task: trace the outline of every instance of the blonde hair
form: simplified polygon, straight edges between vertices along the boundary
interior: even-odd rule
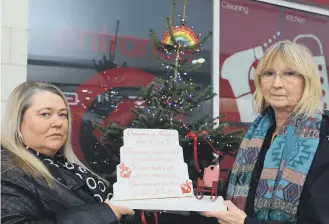
[[[68,137],[66,142],[63,147],[64,155],[69,162],[75,163],[84,168],[87,169],[85,165],[77,158],[72,149],[71,140],[72,131],[71,122],[71,113],[70,108],[63,92],[57,87],[51,84],[47,83],[31,81],[28,81],[21,84],[14,89],[8,101],[4,117],[4,122],[2,122],[1,133],[1,147],[5,150],[9,151],[13,157],[15,164],[22,169],[37,178],[45,180],[50,187],[52,187],[55,180],[44,164],[36,157],[25,148],[20,130],[20,126],[25,112],[31,105],[32,98],[34,94],[40,91],[48,91],[61,97],[64,101],[68,111]]]
[[[288,40],[284,40],[276,43],[269,47],[259,62],[256,69],[255,80],[255,84],[256,90],[254,94],[254,108],[257,113],[262,113],[267,106],[262,91],[261,87],[260,74],[271,66],[275,57],[279,55],[282,57],[288,67],[293,70],[301,74],[304,80],[304,90],[302,95],[298,103],[295,107],[293,111],[294,116],[308,117],[314,114],[318,110],[320,109],[321,89],[321,85],[320,78],[318,71],[311,52],[306,46]]]

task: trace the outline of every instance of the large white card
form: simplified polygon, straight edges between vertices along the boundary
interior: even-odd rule
[[[116,201],[111,202],[112,204],[127,207],[134,209],[142,210],[161,211],[193,211],[197,212],[212,211],[227,211],[227,206],[223,202],[223,198],[219,196],[215,202],[210,200],[210,196],[204,196],[203,200],[199,200],[194,197],[175,198],[159,199],[138,200]]]
[[[117,167],[117,181],[113,186],[113,190],[114,196],[111,200],[112,204],[122,205],[134,209],[151,210],[196,211],[223,210],[227,209],[223,204],[223,199],[219,196],[215,202],[206,197],[200,201],[194,197],[192,182],[189,178],[187,165],[184,161],[183,155],[183,151],[179,144],[179,138],[177,130],[149,129],[133,129],[129,128],[124,131],[124,145],[120,149],[120,163]]]

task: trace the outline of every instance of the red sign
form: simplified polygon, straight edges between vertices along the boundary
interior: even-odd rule
[[[151,52],[165,59],[174,60],[175,56],[174,54],[170,55],[165,55],[164,53],[160,53],[154,46],[151,40],[147,39],[139,39],[135,37],[125,36],[116,36],[107,32],[105,26],[102,26],[99,32],[92,31],[88,30],[76,30],[67,28],[63,28],[56,31],[54,35],[54,40],[56,47],[58,47],[62,50],[71,52],[88,51],[100,53],[104,54],[111,50],[111,54],[116,53],[116,56],[122,57],[126,59],[134,58],[134,60],[149,57]],[[190,62],[194,58],[192,52],[186,52],[183,57]]]
[[[75,93],[66,93],[66,97],[70,97],[70,101],[77,100],[77,104],[70,103],[73,117],[72,132],[75,134],[72,140],[73,147],[76,154],[84,163],[86,159],[82,148],[81,141],[85,138],[81,136],[83,127],[82,123],[86,120],[93,122],[93,126],[97,122],[105,126],[111,121],[124,126],[128,126],[134,117],[130,110],[136,103],[136,100],[132,99],[124,99],[113,112],[105,117],[100,116],[96,113],[90,110],[94,102],[100,95],[117,87],[137,88],[136,90],[140,87],[144,87],[156,78],[151,74],[134,68],[116,68],[107,70],[103,73],[96,74],[78,87]],[[92,125],[91,128],[91,133],[87,133],[89,139],[94,138],[100,143],[101,133],[97,132]],[[141,106],[138,103],[137,106]],[[90,148],[90,145],[86,146]]]
[[[318,67],[321,77],[323,98],[323,102],[329,104],[329,83],[328,79],[329,63],[329,17],[321,16],[309,13],[288,9],[273,5],[256,2],[239,0],[221,0],[220,3],[220,69],[220,113],[225,114],[228,121],[237,122],[252,122],[256,116],[253,112],[252,103],[252,95],[254,91],[253,79],[255,68],[259,59],[263,56],[265,50],[272,44],[280,40],[287,39],[304,44],[311,49]],[[328,106],[324,103],[323,108]]]

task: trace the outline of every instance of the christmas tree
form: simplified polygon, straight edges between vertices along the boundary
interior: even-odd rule
[[[199,36],[190,28],[186,25],[185,6],[182,18],[179,25],[174,25],[174,15],[166,20],[167,29],[161,40],[157,36],[153,30],[150,30],[150,37],[157,51],[155,56],[167,69],[167,79],[157,79],[149,84],[146,88],[141,88],[139,99],[145,103],[138,108],[131,108],[131,112],[136,116],[132,122],[130,128],[166,129],[174,129],[178,131],[180,138],[180,144],[184,151],[184,158],[189,167],[189,173],[192,180],[196,181],[198,177],[202,177],[203,168],[213,164],[218,164],[224,155],[234,155],[241,141],[242,131],[226,132],[227,123],[219,122],[224,116],[214,118],[210,115],[206,115],[200,119],[194,120],[192,116],[192,112],[199,107],[202,102],[212,99],[215,96],[212,85],[204,88],[200,85],[194,83],[189,74],[201,67],[204,60],[203,58],[198,58],[191,61],[186,59],[186,55],[192,55],[196,57],[201,50],[202,44],[206,42],[212,33],[211,32],[199,41]],[[123,132],[126,127],[111,122],[105,127],[98,125],[95,127],[103,133],[102,144],[119,157],[119,150],[123,143]],[[102,62],[102,65],[106,67],[106,63]],[[218,189],[223,192],[223,187]],[[173,8],[176,6],[173,1]]]
[[[193,112],[199,107],[202,102],[212,99],[215,95],[212,86],[204,87],[193,82],[189,75],[194,71],[200,68],[205,61],[203,58],[198,58],[198,53],[202,50],[202,46],[212,34],[210,31],[201,41],[198,36],[186,23],[186,16],[185,14],[186,2],[185,0],[183,15],[179,25],[175,25],[175,17],[174,13],[175,5],[175,1],[173,1],[172,16],[166,19],[166,31],[160,40],[154,31],[150,29],[150,37],[156,50],[155,56],[159,61],[167,70],[167,78],[157,79],[152,82],[145,88],[141,88],[138,100],[145,102],[136,108],[131,108],[131,111],[135,116],[129,128],[168,129],[174,129],[178,131],[180,138],[180,144],[184,152],[184,160],[188,164],[190,179],[193,181],[195,189],[197,179],[202,177],[203,173],[203,169],[211,165],[217,165],[225,155],[234,155],[241,141],[242,131],[227,132],[225,128],[229,125],[224,122],[219,122],[224,116],[214,117],[211,115],[206,115],[199,119],[193,119]],[[123,144],[123,132],[127,127],[121,126],[111,121],[106,127],[97,124],[96,128],[103,133],[102,143],[107,149],[111,151],[112,159],[119,163],[119,154],[120,148]],[[225,188],[226,184],[219,180],[219,195],[223,195],[226,190]],[[106,58],[102,63],[95,64],[100,72],[102,67],[107,68]],[[195,59],[191,60],[186,59],[192,55]]]

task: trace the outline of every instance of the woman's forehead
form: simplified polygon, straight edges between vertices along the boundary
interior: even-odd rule
[[[47,91],[41,91],[36,93],[35,93],[32,98],[32,107],[43,108],[54,108],[61,109],[66,108],[66,106],[64,100],[58,95],[54,93]]]
[[[286,69],[294,70],[298,69],[298,65],[295,63],[294,62],[291,57],[285,54],[283,54],[279,52],[276,52],[269,56],[265,64],[264,69],[275,69],[288,70]]]

